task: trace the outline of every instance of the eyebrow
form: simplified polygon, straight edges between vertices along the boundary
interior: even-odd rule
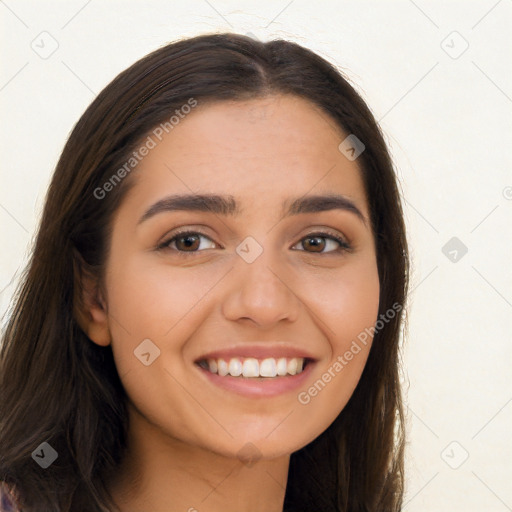
[[[237,216],[241,214],[242,210],[234,197],[230,195],[225,196],[214,194],[187,194],[183,195],[171,195],[158,201],[148,208],[139,220],[138,225],[159,213],[174,211],[188,211],[207,212],[227,216]],[[333,210],[341,210],[353,213],[367,226],[366,218],[350,199],[342,195],[334,194],[330,195],[311,195],[295,198],[289,198],[283,202],[283,212],[282,217],[308,213],[315,213]]]

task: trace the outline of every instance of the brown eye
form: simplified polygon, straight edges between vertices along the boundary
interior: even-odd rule
[[[197,249],[214,248],[216,244],[207,236],[198,232],[187,231],[185,232],[178,233],[171,237],[173,238],[168,239],[158,246],[158,249],[165,250],[169,250],[180,253],[185,253],[202,252]],[[204,243],[200,242],[203,239],[210,241],[213,247],[204,247]]]
[[[304,252],[323,254],[328,253],[335,253],[350,250],[350,246],[344,239],[337,235],[330,233],[312,233],[301,240],[297,245],[301,245],[304,249]],[[331,250],[324,250],[327,248]]]
[[[304,248],[309,248],[313,250],[313,252],[322,252],[326,245],[326,243],[324,237],[320,237],[317,236],[313,237],[308,237],[304,239],[303,244],[302,244]]]
[[[200,237],[196,235],[186,235],[182,236],[176,237],[175,236],[176,246],[179,250],[188,250],[195,251],[199,247],[200,243]]]

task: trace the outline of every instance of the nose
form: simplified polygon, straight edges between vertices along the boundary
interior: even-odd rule
[[[284,270],[283,266],[277,263],[277,257],[270,257],[270,251],[264,251],[253,263],[248,263],[241,258],[236,261],[234,269],[228,274],[230,282],[228,294],[222,304],[223,313],[226,319],[234,321],[244,320],[250,320],[262,328],[270,328],[282,320],[292,322],[297,321],[301,307],[301,303],[295,292],[297,281],[291,272]]]

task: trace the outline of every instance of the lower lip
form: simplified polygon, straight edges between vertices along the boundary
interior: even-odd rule
[[[227,376],[220,376],[209,371],[196,364],[196,366],[201,372],[210,382],[219,387],[237,394],[249,397],[272,397],[296,390],[302,386],[311,374],[314,364],[311,360],[300,374],[268,378],[250,378]]]

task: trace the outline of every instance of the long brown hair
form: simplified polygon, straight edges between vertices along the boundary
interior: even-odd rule
[[[380,282],[379,316],[400,304],[375,335],[364,372],[349,402],[329,428],[308,445],[291,455],[284,511],[349,511],[388,512],[400,510],[403,497],[404,433],[399,377],[399,341],[408,283],[409,264],[402,208],[392,163],[378,124],[362,99],[334,65],[300,45],[280,39],[262,43],[245,36],[227,33],[199,36],[174,42],[154,51],[121,73],[98,95],[76,124],[63,150],[49,188],[31,259],[14,297],[0,350],[0,479],[14,489],[24,511],[106,511],[112,504],[104,481],[120,464],[126,443],[127,423],[126,396],[115,366],[111,348],[92,343],[79,326],[77,316],[81,296],[80,275],[86,271],[101,281],[110,240],[112,215],[134,180],[127,176],[100,199],[97,192],[130,157],[147,134],[193,97],[199,104],[211,101],[258,98],[271,94],[295,94],[315,103],[345,134],[353,134],[367,146],[358,159],[369,204]],[[30,456],[42,442],[48,442],[59,455],[53,464],[43,470]]]

